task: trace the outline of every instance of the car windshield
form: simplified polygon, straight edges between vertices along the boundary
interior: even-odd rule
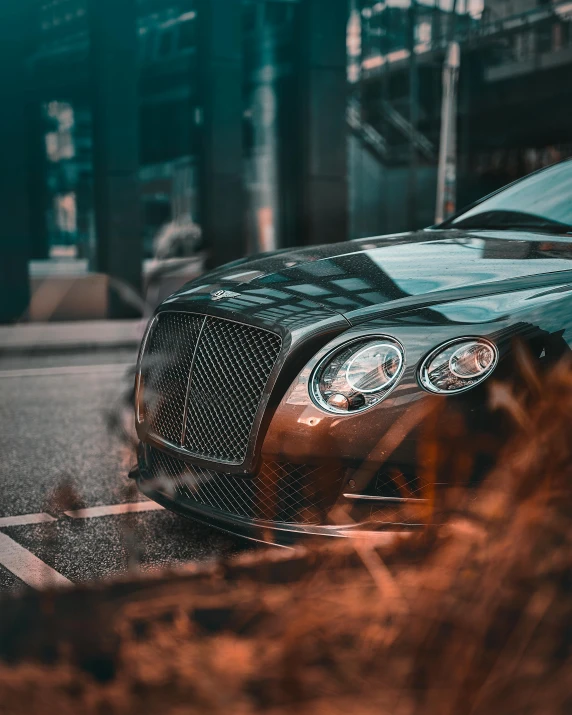
[[[441,228],[497,229],[506,230],[519,228],[546,231],[554,233],[567,233],[572,231],[572,161],[567,161],[534,174],[513,184],[442,224]]]

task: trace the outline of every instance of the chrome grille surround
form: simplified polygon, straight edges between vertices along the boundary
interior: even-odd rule
[[[285,524],[309,525],[323,522],[326,511],[332,504],[332,495],[321,491],[319,481],[319,467],[275,462],[264,462],[256,475],[247,477],[222,473],[187,463],[155,448],[147,447],[147,459],[148,477],[153,489],[165,493],[171,498],[250,521],[263,521]]]
[[[202,459],[237,465],[245,461],[258,410],[268,381],[280,354],[282,343],[280,336],[265,329],[212,316],[176,311],[165,311],[157,315],[150,329],[144,348],[141,363],[142,402],[150,436],[160,443],[173,446],[189,455]]]
[[[171,312],[162,314],[156,318],[146,342],[143,358],[142,373],[144,377],[144,411],[151,431],[156,435],[173,444],[180,444],[185,411],[185,403],[192,360],[204,320],[204,316],[191,316],[187,314]]]

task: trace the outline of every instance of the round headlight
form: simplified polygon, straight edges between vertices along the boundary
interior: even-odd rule
[[[363,339],[346,344],[329,354],[317,365],[310,379],[310,395],[317,405],[330,412],[344,414],[360,412],[376,405],[393,389],[402,373],[404,366],[404,349],[398,342],[390,338],[381,337]]]
[[[483,338],[460,338],[440,346],[426,357],[421,366],[419,373],[419,380],[422,387],[432,392],[442,394],[452,394],[462,392],[475,386],[487,378],[497,364],[498,358],[498,351],[494,344]]]

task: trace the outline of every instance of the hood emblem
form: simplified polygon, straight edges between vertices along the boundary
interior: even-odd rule
[[[216,301],[227,298],[233,298],[240,297],[240,294],[232,291],[224,290],[218,290],[211,293],[211,300]]]

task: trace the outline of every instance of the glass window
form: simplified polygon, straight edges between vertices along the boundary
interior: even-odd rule
[[[572,230],[572,161],[569,160],[555,165],[531,175],[513,184],[442,224],[441,227],[480,229],[535,229],[557,233],[566,233]]]

